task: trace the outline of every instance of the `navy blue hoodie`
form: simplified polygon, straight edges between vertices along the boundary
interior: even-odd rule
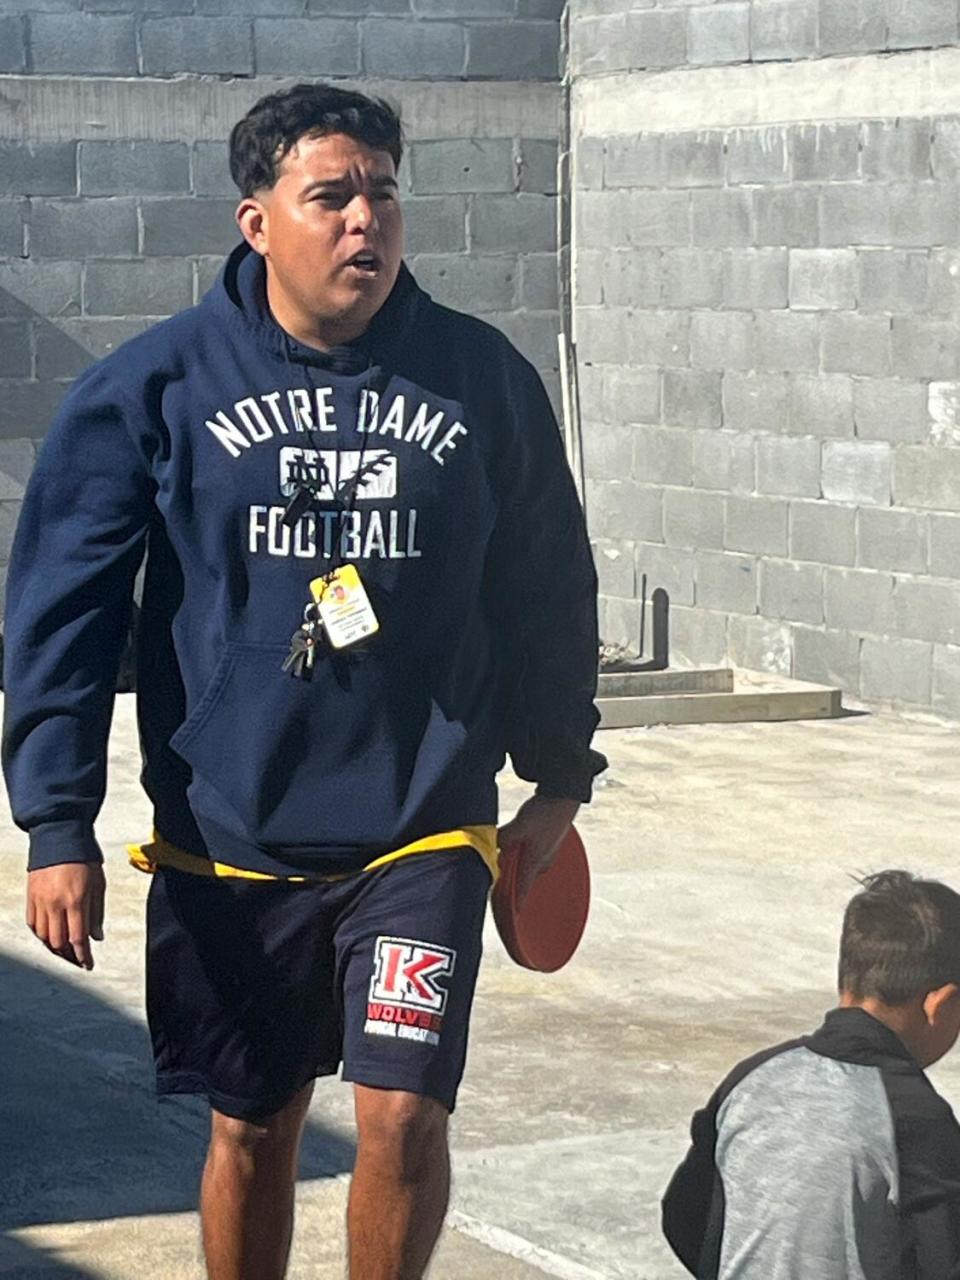
[[[155,327],[94,365],[74,384],[45,442],[24,500],[9,571],[5,631],[4,768],[16,823],[30,833],[30,867],[101,858],[92,828],[104,796],[109,721],[134,580],[147,550],[138,646],[138,710],[146,787],[160,835],[180,848],[249,870],[277,875],[344,872],[429,834],[497,821],[496,773],[508,751],[518,772],[545,794],[589,800],[592,778],[606,762],[589,747],[596,724],[596,580],[585,528],[551,408],[536,372],[496,329],[433,303],[405,270],[363,339],[325,353],[299,345],[275,325],[266,303],[263,260],[240,245],[201,304]],[[381,624],[362,652],[322,652],[308,681],[280,670],[316,577],[338,563],[356,563]],[[292,528],[281,522],[289,498],[304,475],[313,480],[317,498]]]

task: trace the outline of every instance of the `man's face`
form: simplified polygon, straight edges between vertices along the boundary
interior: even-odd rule
[[[270,298],[281,324],[291,318],[300,329],[306,320],[332,329],[338,341],[361,333],[386,300],[396,280],[402,257],[403,229],[394,162],[389,154],[340,133],[301,139],[281,161],[276,186],[243,203],[238,214],[247,239],[268,263]],[[244,210],[258,205],[263,217],[251,224]]]

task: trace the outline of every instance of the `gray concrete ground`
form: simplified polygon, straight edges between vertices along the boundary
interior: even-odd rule
[[[826,722],[625,730],[600,736],[612,766],[581,826],[593,858],[595,899],[587,938],[571,967],[552,978],[525,973],[507,960],[491,928],[477,1003],[471,1055],[454,1126],[455,1193],[451,1221],[431,1273],[434,1280],[529,1280],[544,1274],[574,1280],[669,1280],[683,1274],[658,1239],[657,1201],[670,1171],[685,1149],[688,1117],[734,1060],[767,1043],[809,1028],[831,1004],[837,929],[852,874],[897,865],[955,880],[960,783],[954,726],[867,715]],[[154,1102],[142,1015],[142,903],[148,880],[124,865],[122,843],[148,831],[148,812],[139,791],[131,698],[120,698],[111,747],[111,790],[100,827],[111,874],[107,934],[91,976],[48,958],[22,928],[22,837],[6,823],[0,900],[0,1276],[50,1280],[128,1280],[138,1277],[184,1280],[201,1276],[194,1204],[206,1119],[193,1101]],[[342,1276],[342,1218],[352,1151],[349,1090],[335,1080],[318,1087],[304,1156],[293,1278]],[[934,1071],[946,1095],[960,1102],[959,1055]],[[508,808],[524,793],[514,781],[506,781]]]

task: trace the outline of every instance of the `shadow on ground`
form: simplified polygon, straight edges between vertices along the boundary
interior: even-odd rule
[[[0,1275],[16,1275],[22,1267],[30,1276],[84,1280],[90,1273],[62,1267],[54,1257],[42,1258],[26,1243],[6,1234],[27,1226],[190,1211],[195,1208],[207,1132],[206,1106],[193,1099],[173,1099],[158,1103],[154,1095],[150,1044],[143,1024],[74,983],[0,953]],[[311,1121],[305,1136],[300,1178],[330,1178],[353,1168],[352,1144]]]

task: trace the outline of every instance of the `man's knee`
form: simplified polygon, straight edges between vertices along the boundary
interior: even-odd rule
[[[407,1092],[356,1086],[358,1142],[364,1156],[386,1164],[405,1180],[420,1180],[437,1160],[445,1160],[449,1114],[445,1107],[436,1100]]]
[[[212,1110],[211,1147],[252,1161],[274,1161],[294,1155],[298,1148],[312,1088],[312,1084],[278,1111],[262,1119],[245,1120]]]

